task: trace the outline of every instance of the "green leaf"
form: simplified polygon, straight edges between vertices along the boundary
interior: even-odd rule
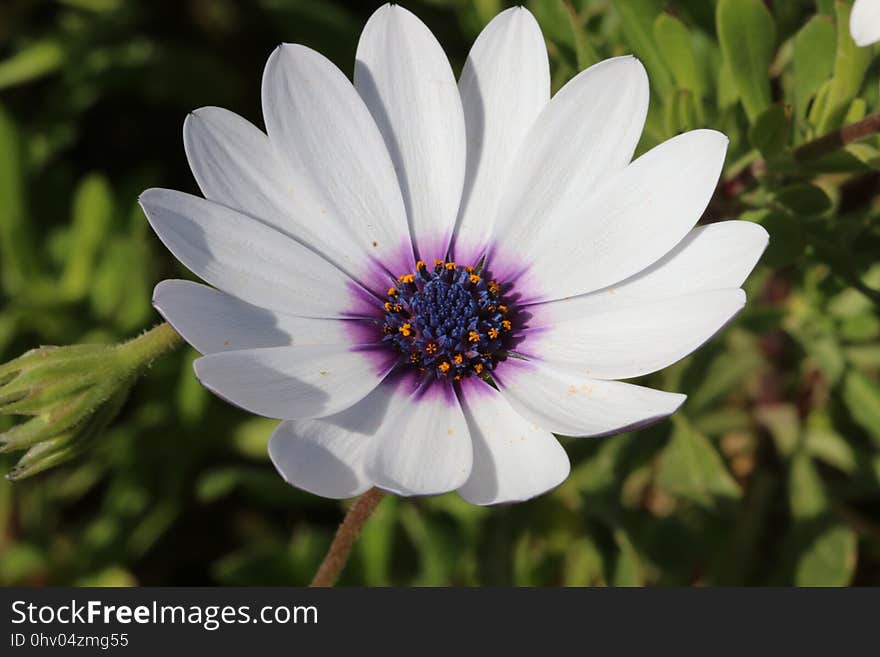
[[[621,20],[621,27],[626,41],[634,53],[644,64],[648,72],[651,86],[661,98],[667,97],[673,86],[672,78],[654,39],[653,23],[662,11],[658,0],[611,0]]]
[[[839,0],[834,4],[837,23],[837,41],[833,76],[824,107],[822,117],[818,125],[818,131],[823,134],[840,125],[852,101],[857,95],[871,60],[871,48],[858,48],[852,38],[849,31],[850,3]]]
[[[676,18],[663,12],[657,17],[653,27],[654,37],[664,62],[671,72],[677,85],[683,89],[689,90],[697,100],[697,106],[701,108],[701,100],[704,94],[702,78],[695,54],[690,34],[684,24]]]
[[[780,211],[775,211],[767,214],[760,222],[771,236],[767,249],[762,257],[762,262],[771,266],[780,267],[790,264],[802,256],[806,246],[806,238],[800,221]]]
[[[577,70],[581,70],[599,61],[601,59],[592,47],[589,38],[579,20],[576,12],[567,0],[532,0],[529,4],[541,26],[544,33],[549,40],[559,47],[567,63]]]
[[[794,585],[808,587],[826,586],[831,587],[849,586],[855,569],[857,552],[857,537],[851,529],[842,523],[834,523],[819,533],[801,554],[796,565]]]
[[[667,135],[671,136],[694,129],[699,125],[697,102],[692,92],[686,89],[673,91],[664,103],[664,125]]]
[[[789,503],[793,518],[798,521],[811,521],[825,514],[829,508],[829,504],[822,480],[816,470],[812,460],[805,450],[798,450],[794,455],[791,462],[789,477]]]
[[[741,489],[728,471],[716,449],[704,436],[693,428],[681,415],[673,417],[674,429],[669,442],[661,456],[657,482],[658,486],[670,494],[707,507],[714,506],[717,498],[737,499],[741,496]]]
[[[769,71],[772,62],[776,38],[775,26],[771,15],[762,0],[720,0],[716,12],[716,24],[723,54],[750,122],[754,123],[771,102]]]
[[[749,140],[753,147],[760,151],[766,159],[771,159],[782,154],[789,141],[790,127],[789,120],[785,106],[777,104],[771,106],[761,113],[749,130]]]
[[[880,386],[856,370],[850,370],[844,379],[843,392],[843,399],[851,414],[853,419],[866,430],[876,445],[880,448]]]
[[[645,581],[644,570],[638,553],[626,533],[621,529],[615,529],[614,534],[614,539],[619,549],[614,562],[611,578],[611,585],[618,587],[632,587],[643,586]]]
[[[64,53],[59,43],[53,40],[44,40],[32,43],[9,58],[0,63],[0,89],[28,82],[53,72],[58,69],[63,61]]]
[[[794,101],[797,117],[802,118],[806,117],[808,104],[822,86],[832,75],[836,42],[836,34],[833,22],[828,16],[816,15],[797,34],[794,41],[793,65],[794,69]]]
[[[776,201],[797,216],[820,216],[832,208],[832,201],[824,190],[814,185],[807,183],[798,183],[779,190],[776,194]]]
[[[106,241],[113,218],[114,204],[109,184],[104,176],[92,174],[82,180],[75,193],[73,203],[73,223],[68,258],[61,282],[61,287],[66,298],[77,301],[88,293],[91,285],[98,250]]]
[[[25,186],[22,147],[17,128],[1,106],[0,108],[0,200],[0,245],[2,281],[7,291],[13,293],[33,277],[34,261],[25,214]]]

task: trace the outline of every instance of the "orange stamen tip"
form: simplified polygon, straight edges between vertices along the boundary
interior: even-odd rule
[[[474,284],[475,284],[479,283],[481,279],[479,275],[473,274],[472,273],[469,277],[470,282]]]
[[[388,296],[392,296],[392,297],[397,295],[397,289],[394,287],[390,287],[388,290]]]
[[[451,367],[449,363],[445,361],[438,365],[438,369],[442,372],[448,372]]]
[[[475,331],[470,331],[469,333],[468,340],[471,342],[479,342],[480,340],[480,334]]]
[[[491,339],[494,339],[498,337],[499,333],[498,329],[492,328],[488,330],[488,334]]]
[[[444,267],[448,270],[453,270],[457,267],[456,266],[455,262],[446,262]]]

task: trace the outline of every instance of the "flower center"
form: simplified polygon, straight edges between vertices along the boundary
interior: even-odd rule
[[[383,330],[385,342],[391,345],[400,353],[401,363],[436,378],[456,381],[473,374],[486,376],[504,358],[513,327],[508,317],[509,311],[502,294],[502,286],[492,280],[486,280],[476,268],[457,265],[453,262],[436,260],[432,270],[422,261],[417,262],[415,273],[398,276],[398,286],[388,289]]]

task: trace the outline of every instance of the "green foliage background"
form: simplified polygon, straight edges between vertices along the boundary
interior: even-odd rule
[[[772,235],[770,249],[746,285],[750,303],[736,321],[695,355],[644,382],[664,389],[686,392],[690,399],[674,419],[635,433],[600,439],[564,440],[574,463],[570,479],[556,491],[527,504],[489,509],[470,507],[453,494],[429,499],[387,499],[369,525],[343,578],[343,584],[692,585],[720,584],[833,585],[880,583],[880,173],[880,140],[875,136],[825,157],[798,161],[794,147],[879,109],[880,48],[856,49],[847,30],[848,0],[532,0],[528,4],[545,30],[557,88],[579,70],[605,57],[633,51],[648,67],[652,88],[651,109],[640,152],[683,130],[704,126],[720,129],[732,138],[725,174],[704,221],[739,218],[762,223]],[[185,162],[180,129],[187,112],[203,105],[223,105],[260,124],[260,78],[265,58],[280,41],[302,42],[328,55],[350,74],[360,28],[378,3],[292,0],[4,0],[0,13],[0,361],[40,344],[119,341],[159,321],[150,306],[151,287],[162,278],[187,276],[151,233],[135,202],[140,191],[153,185],[198,192]],[[0,480],[0,584],[307,584],[329,542],[344,507],[287,487],[266,458],[266,442],[274,422],[246,415],[206,393],[191,374],[192,350],[163,359],[138,383],[119,417],[85,457],[15,484]],[[432,27],[458,71],[477,32],[505,4],[498,0],[427,0],[404,3]],[[17,459],[0,454],[0,467],[8,471]],[[13,425],[13,418],[0,417],[0,431]]]

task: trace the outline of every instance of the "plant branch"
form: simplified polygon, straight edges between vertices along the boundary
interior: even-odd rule
[[[825,135],[800,146],[794,152],[795,159],[800,161],[814,159],[838,150],[850,143],[880,132],[880,112],[866,117],[860,121],[842,127]]]
[[[332,587],[338,579],[347,562],[353,547],[363,527],[385,495],[383,491],[374,487],[360,496],[348,512],[337,531],[332,543],[310,585],[314,587]]]

